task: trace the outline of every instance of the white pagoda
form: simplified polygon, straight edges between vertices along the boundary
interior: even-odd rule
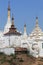
[[[6,25],[4,27],[4,31],[1,31],[0,29],[0,52],[2,52],[8,55],[12,54],[11,53],[15,54],[15,48],[18,48],[16,47],[21,48],[25,48],[29,51],[30,55],[31,55],[38,58],[39,57],[43,57],[43,32],[39,26],[38,21],[38,17],[36,17],[36,23],[35,27],[32,32],[32,33],[28,35],[26,29],[26,23],[24,26],[24,33],[22,33],[18,32],[18,31],[14,24],[14,18],[12,14],[12,20],[10,16],[11,16],[10,13],[10,5],[8,5],[8,16]]]

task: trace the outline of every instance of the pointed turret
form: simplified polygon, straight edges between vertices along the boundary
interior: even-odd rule
[[[10,1],[8,4],[8,19],[10,19]]]
[[[38,24],[38,17],[36,17],[36,27],[40,26]]]
[[[30,37],[36,39],[37,42],[38,37],[39,39],[41,35],[42,37],[42,30],[39,25],[38,22],[38,17],[36,17],[36,23],[35,27],[30,35]]]
[[[14,23],[14,16],[12,14],[12,22],[8,32],[3,35],[10,35],[8,34],[15,35],[21,35],[21,33],[17,31],[15,26]],[[9,28],[5,29],[8,30],[8,29]]]
[[[14,17],[12,13],[12,22],[11,27],[15,28],[14,27]]]
[[[28,34],[26,32],[26,23],[24,26],[24,34]]]
[[[14,25],[14,17],[12,13],[12,25]]]

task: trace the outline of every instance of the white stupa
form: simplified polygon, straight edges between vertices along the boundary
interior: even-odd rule
[[[4,29],[4,33],[8,32],[10,27],[11,27],[11,18],[10,7],[10,2],[8,5],[8,13],[7,22]]]

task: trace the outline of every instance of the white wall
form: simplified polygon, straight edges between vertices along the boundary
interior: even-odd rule
[[[13,48],[0,48],[0,52],[2,52],[6,54],[7,55],[15,54],[15,49]]]

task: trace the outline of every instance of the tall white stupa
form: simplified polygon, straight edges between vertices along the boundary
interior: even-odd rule
[[[11,11],[10,6],[10,1],[8,4],[8,13],[7,22],[4,29],[4,33],[8,32],[10,27],[11,27],[11,14],[10,9]]]

